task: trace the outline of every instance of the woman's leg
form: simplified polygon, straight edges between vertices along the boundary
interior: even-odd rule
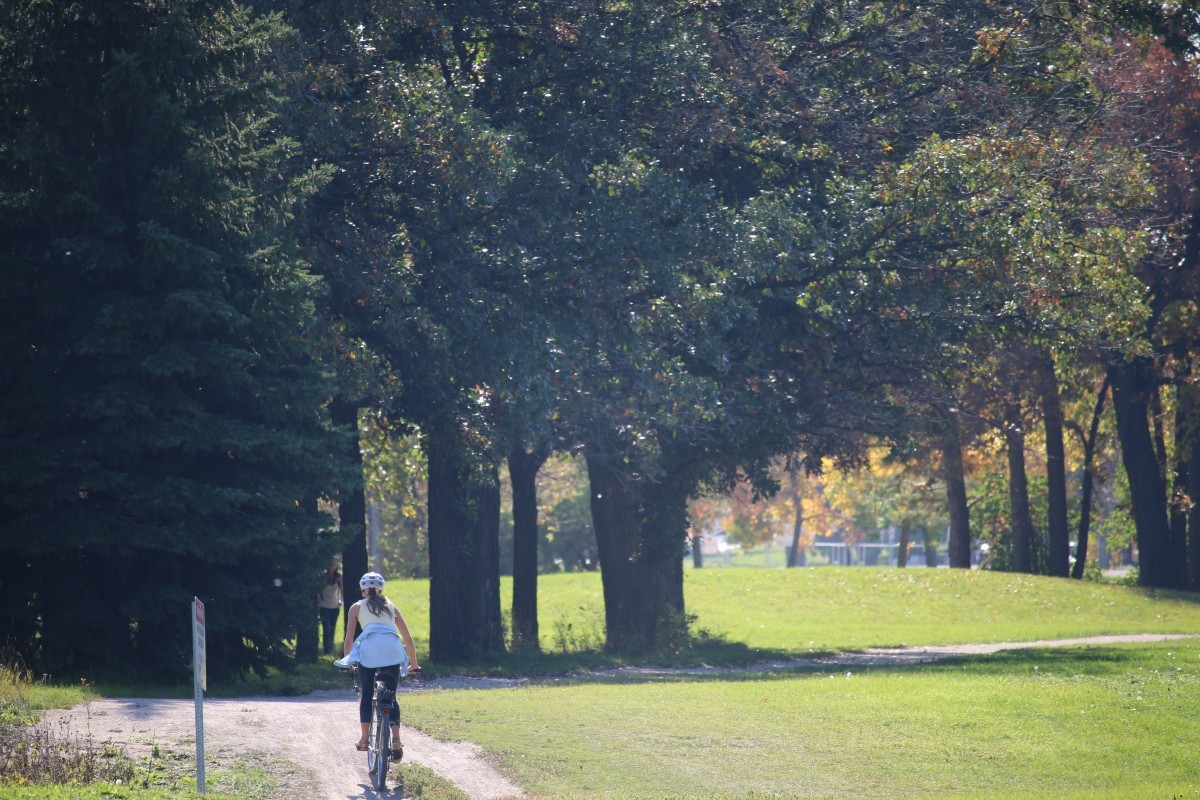
[[[360,694],[359,711],[361,734],[359,742],[359,749],[364,749],[368,740],[372,711],[372,706],[375,688],[375,669],[360,666],[358,670],[361,690]]]
[[[393,756],[398,760],[402,754],[402,746],[400,741],[398,705],[394,699],[399,679],[399,665],[390,665],[392,666],[378,668],[377,673],[384,682],[385,686],[392,692],[393,700],[391,708],[391,746]]]
[[[319,611],[321,618],[323,651],[325,655],[330,655],[333,651],[333,638],[335,634],[338,608],[325,608],[321,607]]]

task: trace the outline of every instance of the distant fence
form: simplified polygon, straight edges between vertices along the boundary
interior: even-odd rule
[[[815,543],[807,549],[808,553],[832,565],[851,566],[858,565],[869,566],[898,565],[899,543],[862,543],[852,545],[840,542],[832,543]],[[923,547],[910,545],[907,560],[908,566],[923,566],[927,563]]]
[[[813,543],[804,549],[804,566],[896,566],[898,562],[899,543],[869,543],[849,544],[842,542]],[[746,555],[737,559],[740,564],[751,566],[785,566],[789,548],[768,545],[761,554],[755,553],[748,565]],[[703,563],[707,566],[732,566],[735,555],[731,548],[722,552],[704,554]],[[907,566],[926,566],[924,548],[918,544],[910,544]],[[939,553],[938,564],[945,564],[944,547]]]

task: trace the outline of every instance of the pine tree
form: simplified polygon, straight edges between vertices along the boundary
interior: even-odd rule
[[[115,666],[147,676],[180,676],[190,657],[189,600],[197,595],[208,604],[209,670],[258,668],[280,657],[314,576],[340,544],[314,502],[330,487],[339,446],[323,408],[331,390],[319,359],[313,302],[319,286],[306,272],[288,238],[295,209],[323,178],[294,165],[290,145],[273,131],[274,78],[259,65],[285,31],[275,17],[254,18],[231,3],[94,0],[65,4],[10,0],[0,10],[0,554],[0,637],[8,649],[41,669],[98,671]]]

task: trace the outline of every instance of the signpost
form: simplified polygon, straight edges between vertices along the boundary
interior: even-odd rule
[[[193,648],[194,656],[194,681],[195,703],[197,782],[199,794],[205,793],[204,748],[203,705],[203,694],[206,689],[205,609],[203,604],[198,598],[194,598],[192,605]]]

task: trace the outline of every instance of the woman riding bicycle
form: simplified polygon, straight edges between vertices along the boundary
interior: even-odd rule
[[[361,625],[362,633],[355,638],[348,633],[344,642],[344,658],[334,663],[340,667],[359,667],[361,692],[359,711],[361,734],[356,746],[359,751],[367,750],[376,676],[382,678],[389,689],[395,691],[399,677],[419,669],[411,636],[403,617],[395,605],[383,595],[384,579],[378,572],[367,572],[359,581],[363,599],[350,607],[345,630],[351,633],[356,630],[356,625]],[[391,730],[394,753],[399,754],[399,726],[393,722]],[[391,718],[396,721],[399,716],[393,713]]]

